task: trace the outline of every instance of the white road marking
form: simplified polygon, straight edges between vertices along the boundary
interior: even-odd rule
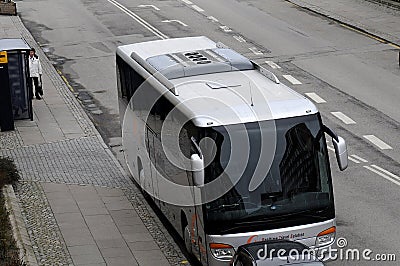
[[[255,47],[252,47],[248,49],[250,50],[256,55],[263,55],[263,52],[262,52]]]
[[[381,140],[375,136],[373,135],[364,135],[363,137],[365,138],[375,145],[381,149],[392,149],[392,147]]]
[[[282,76],[294,85],[298,85],[302,84],[301,82],[292,76],[290,75],[284,75]]]
[[[313,93],[306,93],[304,94],[315,102],[318,103],[326,103],[326,101],[317,94],[312,92]]]
[[[175,22],[182,25],[183,26],[187,27],[188,25],[179,20],[165,20],[161,22],[166,23],[168,23]]]
[[[162,39],[169,39],[169,37],[150,24],[139,16],[121,4],[114,0],[108,0],[108,2],[109,2],[125,13],[154,34]]]
[[[359,161],[355,159],[350,156],[348,156],[348,159],[358,164],[361,163]]]
[[[196,5],[191,5],[192,8],[198,12],[204,12],[204,10],[198,6]]]
[[[329,146],[327,146],[328,149],[332,151],[335,151],[335,149]]]
[[[150,7],[158,11],[161,10],[159,8],[154,5],[140,5],[137,7],[143,8]]]
[[[246,41],[242,36],[238,36],[234,35],[233,38],[240,42],[246,42]]]
[[[219,27],[225,32],[232,32],[232,30],[227,26],[224,25]]]
[[[276,69],[281,69],[281,67],[277,64],[272,61],[265,61],[265,63],[267,63],[271,68]]]
[[[192,5],[193,3],[191,1],[187,0],[180,0],[183,2],[188,5]]]
[[[352,157],[362,162],[367,163],[368,161],[354,154],[350,156],[352,156]]]
[[[380,167],[376,165],[371,165],[371,167],[373,167],[378,170],[379,170],[384,173],[400,181],[400,177]]]
[[[346,115],[341,112],[332,112],[330,113],[339,119],[346,124],[356,124],[356,122]]]
[[[400,182],[398,182],[398,181],[391,178],[385,174],[369,166],[365,166],[363,167],[381,176],[389,181],[390,181],[400,186]]]
[[[210,16],[206,17],[210,20],[215,21],[213,22],[218,22],[220,21],[216,18],[212,16]]]

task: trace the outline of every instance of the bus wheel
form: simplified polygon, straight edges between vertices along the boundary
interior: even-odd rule
[[[191,236],[189,227],[190,226],[186,225],[183,231],[184,231],[183,233],[184,241],[186,249],[187,250],[189,254],[193,254],[192,253]]]

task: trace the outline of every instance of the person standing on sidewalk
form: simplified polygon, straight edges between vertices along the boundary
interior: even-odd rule
[[[42,69],[40,61],[36,53],[34,48],[30,48],[29,61],[29,66],[30,76],[29,81],[32,86],[34,84],[35,89],[35,93],[36,99],[40,100],[43,95],[42,82]]]

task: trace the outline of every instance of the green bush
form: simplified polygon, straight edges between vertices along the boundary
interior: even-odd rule
[[[2,189],[5,185],[9,184],[13,184],[18,181],[19,175],[17,170],[12,160],[8,158],[0,158],[0,266],[24,266],[25,264],[19,260],[18,256],[19,252],[17,247],[13,238],[12,230],[10,224],[7,210],[6,209]]]
[[[13,162],[10,158],[0,158],[0,188],[7,184],[13,184],[19,180],[19,176],[18,171],[15,166]]]

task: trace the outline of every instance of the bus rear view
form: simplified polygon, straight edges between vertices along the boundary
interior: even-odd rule
[[[325,135],[331,136],[340,170],[347,168],[347,153],[345,141],[323,124],[320,114],[314,105],[307,99],[281,83],[274,74],[232,50],[203,37],[190,37],[140,43],[118,47],[117,53],[117,69],[120,111],[124,151],[127,164],[135,180],[145,192],[151,196],[158,207],[183,239],[186,247],[203,265],[229,265],[237,249],[242,245],[264,240],[295,240],[313,248],[327,247],[335,241],[336,225],[332,181]]]

